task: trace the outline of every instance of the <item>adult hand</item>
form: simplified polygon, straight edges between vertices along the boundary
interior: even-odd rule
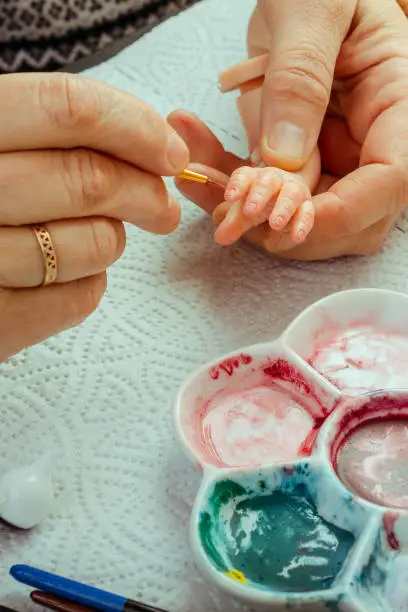
[[[300,169],[316,146],[331,95],[335,68],[343,44],[357,11],[357,4],[369,4],[371,0],[364,0],[360,3],[356,0],[290,0],[282,3],[271,0],[258,0],[257,8],[253,14],[248,32],[248,49],[250,57],[266,53],[269,58],[265,74],[261,115],[261,152],[267,164]]]
[[[125,244],[124,221],[154,233],[165,234],[176,228],[180,217],[180,205],[168,195],[160,175],[174,175],[188,164],[188,151],[184,143],[169,125],[149,107],[132,96],[80,77],[57,74],[48,74],[0,76],[0,174],[1,196],[0,219],[0,361],[24,348],[79,323],[94,310],[105,290],[106,270],[122,253]],[[43,286],[46,262],[54,284]],[[37,239],[33,226],[43,227]]]
[[[300,247],[292,248],[287,236],[272,232],[266,224],[250,231],[247,236],[249,240],[283,257],[309,260],[376,252],[408,201],[408,29],[408,22],[402,9],[395,0],[286,0],[282,2],[259,0],[249,31],[249,49],[251,55],[269,53],[270,59],[264,83],[264,104],[261,118],[263,134],[261,145],[264,159],[282,166],[299,167],[315,145],[320,130],[319,146],[321,151],[323,172],[314,200],[316,212],[315,227],[306,241]],[[173,115],[170,121],[189,144],[192,161],[205,163],[227,173],[244,162],[221,152],[219,143],[199,126],[195,120]],[[210,213],[223,200],[222,191],[188,185],[184,182],[179,184],[184,194]],[[291,138],[279,140],[286,130]],[[208,146],[203,158],[203,141]]]

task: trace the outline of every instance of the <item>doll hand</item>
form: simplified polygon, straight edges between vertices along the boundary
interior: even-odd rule
[[[272,167],[260,168],[245,166],[234,171],[227,185],[224,196],[225,200],[214,210],[213,217],[218,227],[215,234],[216,241],[222,245],[228,245],[237,241],[250,229],[267,221],[271,229],[277,232],[288,230],[294,243],[298,244],[304,241],[312,229],[314,222],[314,210],[309,189],[301,178],[290,173]]]

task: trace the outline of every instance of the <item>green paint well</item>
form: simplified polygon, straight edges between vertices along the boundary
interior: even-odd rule
[[[225,480],[217,483],[214,488],[211,498],[211,503],[213,510],[213,512],[217,517],[223,507],[233,500],[247,494],[249,492],[244,487],[233,481],[229,480]]]
[[[349,532],[339,528],[320,517],[313,500],[305,486],[300,484],[291,492],[278,490],[268,494],[263,488],[258,495],[231,481],[222,481],[217,484],[211,497],[208,511],[201,515],[199,530],[202,544],[209,558],[218,570],[224,572],[235,570],[242,572],[250,583],[284,592],[305,592],[329,589],[339,573],[354,542],[354,536]]]
[[[223,545],[214,532],[213,525],[219,523],[220,519],[220,513],[225,506],[237,498],[247,494],[247,490],[235,482],[226,480],[220,482],[215,485],[211,498],[211,515],[207,512],[203,512],[200,517],[199,526],[200,540],[208,556],[216,568],[222,572],[227,572],[231,569],[221,555],[219,551],[223,549]]]

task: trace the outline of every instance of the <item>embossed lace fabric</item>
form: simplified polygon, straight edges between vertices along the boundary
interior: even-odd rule
[[[189,203],[183,202],[183,225],[170,237],[157,237],[129,228],[126,254],[109,273],[109,290],[98,312],[81,327],[23,353],[1,367],[1,469],[33,460],[43,448],[60,449],[56,479],[62,495],[57,513],[37,529],[25,534],[0,526],[1,601],[23,611],[28,605],[28,590],[7,577],[9,565],[24,562],[85,581],[155,604],[174,612],[249,612],[242,603],[236,603],[200,577],[190,553],[188,527],[191,508],[202,477],[181,451],[173,433],[171,402],[178,387],[195,367],[230,350],[274,338],[304,307],[332,292],[351,287],[370,286],[408,292],[408,236],[395,230],[381,253],[371,258],[307,264],[279,261],[244,245],[223,249],[214,245],[212,223]],[[166,22],[112,60],[87,74],[144,98],[164,115],[176,107],[188,108],[202,117],[230,149],[245,154],[245,146],[233,95],[221,96],[217,88],[218,71],[245,57],[245,28],[254,0],[206,0]]]

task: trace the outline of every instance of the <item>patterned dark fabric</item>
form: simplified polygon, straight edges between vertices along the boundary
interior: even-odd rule
[[[167,18],[200,0],[0,0],[0,73],[32,71],[45,71],[59,69],[100,52],[116,42],[130,37],[134,38]]]

